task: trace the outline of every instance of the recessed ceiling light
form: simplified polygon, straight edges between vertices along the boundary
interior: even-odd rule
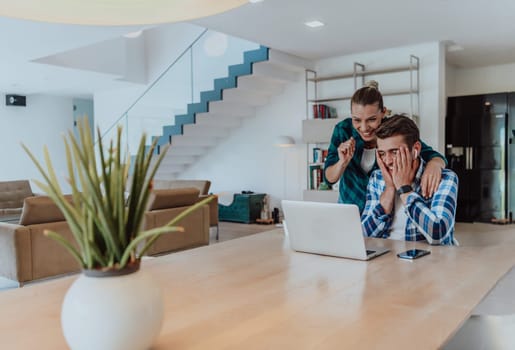
[[[464,49],[461,45],[457,44],[454,43],[447,46],[447,52],[454,52],[464,50]]]
[[[126,38],[131,38],[129,39],[137,38],[141,36],[143,31],[142,30],[138,30],[140,31],[131,32],[124,35],[122,35]]]
[[[265,0],[247,0],[251,3],[257,3],[262,2]]]
[[[322,22],[317,20],[312,20],[314,21],[310,21],[303,23],[307,26],[313,28],[320,27],[326,25]]]

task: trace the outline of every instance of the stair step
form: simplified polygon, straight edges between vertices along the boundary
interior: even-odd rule
[[[236,77],[234,76],[229,76],[231,77],[219,78],[214,80],[214,89],[217,90],[232,88],[236,87]]]
[[[191,124],[195,123],[195,115],[193,114],[182,114],[184,115],[179,115],[175,116],[175,124],[178,125],[182,125]]]
[[[200,113],[209,111],[208,110],[208,101],[205,101],[201,102],[189,104],[187,105],[188,114]]]
[[[230,66],[228,68],[229,76],[237,76],[250,75],[252,72],[252,65],[249,61],[248,63],[244,63]]]
[[[169,150],[165,158],[171,157],[172,158],[176,156],[192,156],[194,157],[203,155],[207,152],[208,148],[209,147],[195,146],[189,146],[173,145]]]
[[[268,79],[262,77],[252,76],[244,76],[238,78],[238,90],[260,91],[260,93],[264,93],[270,96],[280,94],[284,89],[284,83]]]
[[[169,172],[161,171],[159,168],[154,178],[156,180],[171,180],[179,178],[180,172]]]
[[[314,62],[292,55],[278,51],[274,50],[269,50],[269,62],[272,64],[281,66],[284,69],[291,70],[299,72],[303,72],[307,69],[314,70],[315,68]]]
[[[195,126],[200,127],[221,127],[231,129],[237,127],[242,123],[240,118],[210,112],[208,113],[201,113],[196,116],[197,121]]]
[[[184,136],[205,137],[213,136],[219,138],[228,136],[230,132],[230,128],[227,128],[223,126],[213,125],[200,125],[194,124],[196,125],[186,125],[184,128]]]
[[[167,156],[162,160],[161,165],[187,165],[191,164],[195,162],[197,158],[197,156],[190,156],[178,155],[174,154],[169,156],[167,153]]]
[[[264,46],[259,46],[261,47],[257,49],[244,52],[244,61],[249,62],[256,62],[265,61],[269,59],[269,55],[270,49]]]
[[[252,106],[261,106],[267,104],[269,101],[269,97],[265,95],[249,90],[235,88],[233,89],[227,89],[223,90],[223,101],[240,103],[244,103],[248,104]]]
[[[200,99],[204,101],[212,101],[221,100],[222,98],[222,90],[218,89],[214,89],[216,90],[205,91],[201,92],[200,95]]]
[[[215,101],[209,103],[209,112],[230,116],[240,117],[244,117],[253,116],[255,113],[255,109],[247,105],[239,104],[234,102],[224,101]]]
[[[177,135],[172,138],[172,148],[179,147],[199,146],[202,147],[212,147],[219,143],[219,138],[210,136],[211,137],[200,137],[194,136],[190,137],[185,135]]]
[[[182,134],[182,129],[183,131],[182,125],[165,125],[167,126],[163,126],[163,136],[175,135]]]
[[[301,77],[301,74],[298,72],[285,70],[272,64],[268,62],[258,62],[253,65],[253,75],[263,77],[267,79],[273,80],[285,83],[289,83],[298,81]]]
[[[166,172],[175,173],[179,173],[185,170],[187,166],[178,164],[161,164],[159,167],[159,172]]]

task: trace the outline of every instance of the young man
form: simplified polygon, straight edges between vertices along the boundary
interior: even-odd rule
[[[373,172],[367,187],[367,198],[365,208],[362,215],[362,222],[366,236],[412,241],[425,240],[431,244],[451,245],[458,243],[454,238],[455,213],[458,187],[458,179],[455,173],[448,169],[443,169],[440,185],[432,197],[425,199],[421,194],[420,180],[426,165],[425,161],[420,158],[421,145],[419,131],[415,123],[406,116],[396,115],[383,122],[376,131],[377,141],[377,151],[376,158],[380,169]]]

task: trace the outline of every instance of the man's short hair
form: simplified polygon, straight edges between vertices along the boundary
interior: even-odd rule
[[[417,126],[413,120],[406,116],[398,114],[383,120],[381,124],[376,130],[376,136],[380,139],[384,139],[395,136],[402,135],[407,145],[411,149],[415,143],[420,140],[420,135],[419,130]]]

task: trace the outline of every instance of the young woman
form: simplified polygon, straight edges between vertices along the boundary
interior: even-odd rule
[[[376,144],[375,131],[385,117],[386,109],[383,104],[383,100],[376,81],[371,81],[354,93],[351,99],[351,117],[339,122],[334,129],[325,164],[325,178],[328,183],[332,184],[339,181],[339,203],[357,204],[361,213],[363,211],[366,199],[366,190],[371,172],[378,168],[375,158]],[[421,157],[428,163],[421,180],[422,194],[426,197],[431,197],[438,187],[441,177],[441,170],[447,165],[444,157],[422,142]]]

